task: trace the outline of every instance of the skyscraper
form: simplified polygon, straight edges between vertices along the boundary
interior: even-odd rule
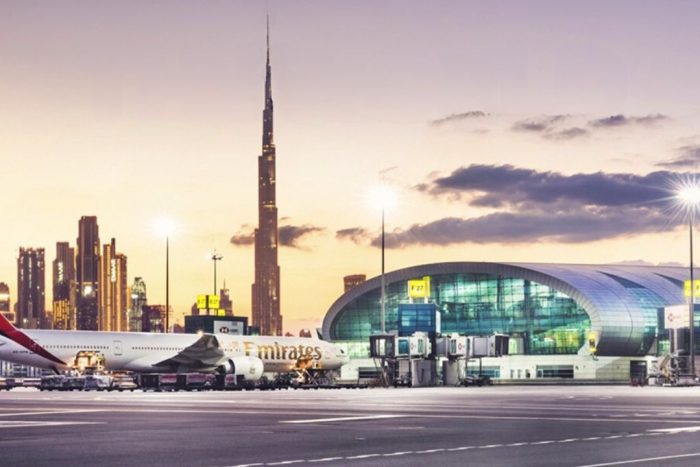
[[[232,301],[230,297],[230,290],[226,286],[225,279],[224,284],[222,289],[220,289],[219,294],[220,301],[219,305],[219,309],[225,311],[225,316],[233,316],[233,305]]]
[[[45,304],[45,273],[44,252],[44,248],[20,248],[19,255],[17,260],[18,272],[18,280],[17,322],[22,328],[29,329],[37,329],[46,325]]]
[[[128,299],[127,288],[127,260],[126,256],[116,251],[116,242],[113,237],[110,243],[103,245],[103,252],[100,259],[99,300],[100,304],[98,326],[100,331],[127,331],[128,327],[127,318]]]
[[[0,314],[1,314],[12,323],[16,325],[16,313],[11,309],[10,292],[9,287],[5,282],[0,282]]]
[[[282,317],[280,313],[280,269],[278,263],[278,218],[276,200],[275,148],[273,134],[273,103],[271,91],[271,75],[269,37],[269,20],[267,30],[267,52],[265,90],[265,106],[263,112],[262,154],[258,158],[259,224],[255,232],[255,281],[252,286],[252,324],[260,329],[261,335],[282,335]]]
[[[142,322],[143,308],[147,303],[146,285],[144,281],[141,277],[135,277],[131,287],[130,306],[128,313],[128,318],[129,326],[128,331],[133,332],[142,332]]]
[[[77,284],[77,310],[76,329],[81,330],[98,330],[98,322],[99,266],[100,250],[99,230],[96,216],[82,216],[79,222],[79,235],[77,239],[77,256],[76,260]]]
[[[75,249],[71,247],[68,242],[56,242],[56,257],[53,263],[53,328],[64,330],[73,329],[75,325]]]

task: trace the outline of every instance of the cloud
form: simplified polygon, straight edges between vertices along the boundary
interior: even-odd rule
[[[309,236],[323,232],[324,228],[306,224],[301,226],[287,225],[279,227],[279,241],[281,246],[283,246],[301,249],[303,247],[299,244],[301,240]]]
[[[688,145],[678,148],[677,152],[681,154],[676,158],[668,161],[657,163],[656,166],[672,169],[692,169],[697,168],[700,163],[700,145]]]
[[[613,115],[603,118],[592,120],[588,122],[589,126],[597,128],[610,128],[627,126],[632,125],[652,125],[669,119],[669,117],[665,115],[657,113],[639,117],[635,116],[627,116],[620,114]]]
[[[512,126],[512,130],[519,132],[527,132],[537,134],[546,139],[554,141],[564,141],[586,136],[589,134],[588,130],[578,127],[566,127],[562,128],[562,124],[571,119],[569,115],[550,115],[516,121]]]
[[[301,226],[289,225],[284,225],[279,227],[279,242],[281,246],[303,249],[300,243],[303,239],[311,235],[321,233],[326,230],[321,227],[306,224]],[[230,238],[230,243],[237,246],[247,246],[255,244],[255,229],[249,225],[243,225],[239,231]]]
[[[486,117],[490,115],[480,110],[475,110],[457,114],[452,114],[448,116],[438,119],[431,121],[431,125],[435,126],[439,126],[447,123],[464,120],[471,119],[476,119]]]
[[[565,175],[557,172],[543,172],[530,169],[517,168],[511,165],[473,165],[457,169],[447,176],[435,178],[429,182],[416,185],[415,190],[438,196],[444,195],[461,199],[466,198],[471,206],[500,207],[506,206],[517,207],[570,204],[586,206],[616,206],[653,203],[669,197],[668,187],[675,174],[664,171],[653,172],[646,175],[639,175],[624,173],[598,173]]]
[[[368,243],[371,238],[371,233],[367,230],[363,228],[359,227],[349,228],[343,229],[336,231],[336,238],[342,240],[349,240],[356,244],[361,244]]]
[[[590,135],[591,129],[622,127],[636,125],[643,125],[650,126],[669,119],[666,115],[658,113],[641,116],[626,116],[622,114],[618,114],[592,120],[578,125],[571,126],[571,120],[577,120],[575,116],[559,114],[555,115],[547,115],[520,120],[515,122],[512,127],[513,131],[537,134],[543,138],[552,141],[568,141]],[[569,123],[568,128],[565,123]]]
[[[500,212],[469,219],[450,217],[423,224],[416,224],[404,230],[397,230],[386,235],[386,247],[391,248],[403,248],[416,245],[431,246],[444,246],[463,243],[471,243],[482,244],[491,243],[514,244],[547,241],[566,243],[580,243],[668,230],[670,226],[668,217],[658,209],[643,207],[634,208],[614,206],[601,208],[588,208],[563,212],[553,212],[544,210],[523,212]],[[375,239],[372,244],[376,246],[379,239]]]
[[[686,174],[662,171],[641,175],[626,173],[580,173],[569,175],[556,172],[519,168],[509,165],[473,165],[457,169],[447,176],[432,176],[430,181],[414,187],[417,191],[467,203],[472,206],[499,208],[498,212],[472,218],[449,217],[396,230],[387,235],[386,244],[394,249],[415,245],[448,245],[462,243],[527,243],[541,241],[568,243],[588,242],[671,230],[684,222],[678,211],[671,208],[671,185]],[[371,244],[379,244],[376,237]]]
[[[589,131],[579,127],[572,127],[561,130],[551,131],[543,134],[542,136],[547,139],[561,141],[566,140],[570,140],[581,137],[587,136],[589,135]]]
[[[551,116],[544,116],[528,119],[521,120],[514,123],[512,129],[516,131],[540,133],[545,133],[549,131],[552,131],[556,124],[562,122],[569,117],[565,115],[553,115]]]
[[[230,238],[230,243],[236,246],[244,246],[253,245],[255,242],[255,231],[253,227],[249,225],[243,225],[239,231]]]

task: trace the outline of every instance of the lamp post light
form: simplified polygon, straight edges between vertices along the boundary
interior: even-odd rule
[[[170,313],[169,300],[169,237],[175,232],[175,223],[170,219],[163,218],[155,221],[154,226],[155,230],[160,236],[164,236],[166,241],[166,261],[165,268],[166,290],[166,304],[165,323],[164,332],[169,333],[169,317]]]
[[[385,210],[394,206],[396,201],[396,195],[386,185],[382,184],[375,189],[371,196],[373,203],[381,208],[381,287],[380,310],[380,329],[382,334],[385,334],[386,330],[385,326],[386,304],[385,275]]]
[[[695,291],[694,276],[693,253],[693,225],[695,213],[700,205],[700,186],[696,185],[690,185],[678,191],[677,196],[688,215],[689,229],[689,249],[690,263],[689,267],[690,279],[689,321],[689,372],[694,380],[696,376],[695,369],[695,337],[694,314]]]
[[[217,262],[222,260],[223,256],[219,254],[216,253],[216,250],[214,250],[210,257],[214,264],[214,295],[218,294],[217,293]]]

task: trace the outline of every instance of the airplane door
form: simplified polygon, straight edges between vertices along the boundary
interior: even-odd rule
[[[120,341],[114,341],[113,343],[114,355],[117,356],[121,356],[122,354],[122,342]]]

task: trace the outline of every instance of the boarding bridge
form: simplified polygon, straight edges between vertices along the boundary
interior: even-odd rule
[[[417,387],[424,386],[434,386],[438,384],[438,363],[442,361],[442,384],[448,386],[466,385],[471,383],[480,385],[483,380],[480,370],[478,377],[469,378],[466,373],[467,363],[471,360],[478,360],[481,369],[481,357],[499,357],[508,354],[508,336],[500,334],[488,336],[461,336],[457,334],[432,338],[426,332],[417,332],[410,336],[399,336],[395,334],[383,334],[370,336],[370,354],[377,364],[384,385]]]

